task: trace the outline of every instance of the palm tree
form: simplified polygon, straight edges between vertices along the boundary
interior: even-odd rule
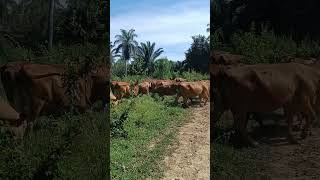
[[[138,45],[137,41],[135,41],[135,38],[138,37],[136,33],[135,35],[135,30],[133,29],[131,29],[128,31],[121,29],[120,28],[121,33],[120,35],[116,35],[115,37],[116,39],[114,43],[116,47],[116,49],[115,53],[118,53],[121,49],[122,57],[125,61],[125,76],[127,76],[127,66],[128,62],[130,59],[135,53],[136,48]]]
[[[140,47],[139,45],[137,50],[136,57],[138,59],[144,60],[143,61],[145,64],[145,68],[148,70],[150,70],[150,68],[153,63],[156,59],[158,57],[164,52],[163,49],[164,48],[160,48],[155,50],[155,45],[154,41],[151,45],[150,41],[145,42],[147,43],[140,43]]]
[[[115,60],[116,57],[121,57],[121,55],[117,54],[116,51],[114,43],[113,45],[112,42],[110,42],[110,62],[113,64]]]

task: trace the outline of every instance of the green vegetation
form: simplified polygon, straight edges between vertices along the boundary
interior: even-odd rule
[[[0,179],[77,179],[87,179],[91,178],[98,179],[105,179],[107,172],[106,166],[107,158],[106,154],[107,152],[108,138],[106,126],[106,120],[107,114],[96,113],[92,112],[87,112],[86,114],[77,116],[68,114],[59,118],[49,117],[43,117],[38,119],[33,132],[29,134],[22,142],[18,142],[14,141],[12,135],[7,131],[2,131],[0,141]]]
[[[84,75],[90,71],[94,64],[101,62],[101,56],[105,57],[109,47],[101,44],[109,40],[107,29],[105,23],[109,13],[106,5],[108,1],[85,1],[69,0],[61,4],[61,0],[39,1],[32,0],[24,1],[7,0],[0,3],[0,64],[11,62],[20,61],[49,64],[63,64],[68,66],[65,78],[67,84],[68,94],[73,102],[75,83],[80,76]],[[6,131],[1,123],[0,142],[0,179],[85,179],[107,179],[109,172],[109,118],[109,113],[95,112],[89,110],[84,114],[78,115],[73,110],[57,118],[51,115],[40,117],[37,121],[33,130],[21,141],[14,140],[10,132]],[[53,26],[50,20],[54,16]],[[55,3],[54,10],[51,2]]]
[[[177,126],[184,122],[186,118],[183,118],[187,112],[182,108],[170,106],[171,102],[174,100],[173,97],[167,97],[162,101],[158,98],[153,98],[149,96],[144,96],[132,99],[126,99],[118,105],[111,108],[111,131],[112,135],[111,144],[111,169],[112,179],[143,179],[152,177],[155,178],[161,176],[161,161],[163,156],[167,151],[167,147],[172,141],[174,139]]]
[[[244,55],[246,58],[246,63],[250,64],[263,63],[278,63],[282,60],[288,57],[299,57],[307,59],[312,57],[316,59],[320,51],[320,43],[316,41],[311,40],[307,38],[301,41],[294,41],[292,37],[288,36],[282,36],[276,35],[272,29],[265,25],[261,25],[260,31],[256,30],[256,26],[253,22],[250,31],[246,32],[238,32],[234,33],[231,37],[231,46],[226,47],[223,38],[222,31],[218,30],[214,33],[212,39],[214,40],[213,45],[214,50],[224,50],[232,52],[232,53]]]
[[[162,79],[168,79],[173,78],[185,71],[195,71],[203,73],[208,73],[209,56],[210,50],[209,37],[198,35],[191,37],[193,41],[189,49],[185,53],[185,60],[174,62],[165,57],[159,57],[166,51],[162,48],[156,48],[156,43],[148,41],[146,43],[142,42],[139,43],[134,39],[139,36],[136,34],[134,29],[126,30],[121,29],[119,34],[115,36],[116,39],[114,43],[111,43],[110,56],[112,64],[112,75],[122,78],[128,75],[145,75],[151,77]]]

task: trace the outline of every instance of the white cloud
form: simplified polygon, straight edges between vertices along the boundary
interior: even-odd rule
[[[164,55],[173,60],[180,60],[184,59],[184,53],[188,48],[192,41],[191,36],[200,34],[207,35],[206,29],[210,20],[209,1],[205,4],[202,2],[192,1],[194,2],[184,2],[179,4],[167,5],[167,7],[147,7],[143,9],[134,9],[125,14],[121,13],[111,17],[111,40],[114,41],[114,36],[120,32],[119,29],[124,29],[128,30],[132,28],[135,29],[138,36],[137,41],[142,42],[149,41],[156,42],[157,48],[164,48]]]

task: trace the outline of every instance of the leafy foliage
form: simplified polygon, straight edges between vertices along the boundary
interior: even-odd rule
[[[1,140],[0,153],[1,151],[0,174],[0,178],[5,179],[82,179],[95,178],[100,179],[106,176],[105,162],[107,162],[107,156],[105,155],[107,147],[108,135],[106,128],[105,119],[106,115],[95,113],[86,113],[85,115],[77,116],[72,116],[69,114],[59,118],[47,117],[42,117],[35,125],[35,131],[30,134],[21,142],[15,142],[7,132],[0,132]]]
[[[209,71],[208,67],[209,63],[210,47],[209,40],[204,36],[202,35],[192,36],[193,42],[190,47],[187,51],[185,55],[186,57],[186,67],[189,69],[193,69],[197,71],[203,72],[207,72]]]
[[[144,70],[148,73],[152,72],[153,64],[157,57],[158,57],[164,52],[162,48],[156,49],[155,48],[155,43],[152,43],[151,45],[150,41],[145,42],[147,43],[140,43],[140,46],[138,46],[136,54],[136,58],[144,63]]]
[[[168,59],[164,58],[162,59],[160,59],[155,62],[154,67],[155,71],[154,69],[153,77],[160,79],[168,79],[172,78],[172,64]]]
[[[278,63],[285,58],[289,57],[297,57],[308,58],[313,57],[317,58],[320,53],[320,46],[317,41],[313,41],[307,38],[299,42],[294,41],[292,37],[282,36],[277,36],[274,32],[269,26],[265,25],[261,25],[260,30],[261,31],[257,31],[256,24],[252,23],[250,31],[246,32],[240,31],[234,34],[231,38],[231,42],[232,46],[225,48],[222,41],[216,41],[214,47],[216,49],[222,50],[226,50],[236,54],[240,54],[245,56],[246,63],[250,64],[263,63]]]

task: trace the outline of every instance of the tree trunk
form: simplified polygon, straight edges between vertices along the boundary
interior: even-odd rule
[[[128,60],[125,60],[125,78],[127,75],[127,68]]]
[[[49,5],[49,14],[48,29],[48,37],[49,35],[48,47],[49,51],[51,51],[53,42],[53,23],[54,7],[54,0],[50,0]]]

